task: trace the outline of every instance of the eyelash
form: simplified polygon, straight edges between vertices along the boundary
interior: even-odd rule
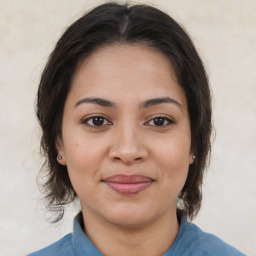
[[[160,115],[152,117],[152,118],[148,121],[145,123],[148,124],[152,121],[156,121],[156,119],[163,119],[165,124],[163,125],[157,126],[159,125],[152,125],[155,127],[165,127],[170,125],[175,124],[175,121],[171,119],[171,118],[164,115]]]
[[[107,125],[112,125],[112,123],[105,117],[101,115],[93,115],[86,118],[87,119],[82,120],[82,123],[90,127],[95,128],[99,128],[103,127]],[[170,118],[163,115],[158,115],[160,116],[156,116],[150,119],[149,121],[145,122],[145,124],[150,126],[149,122],[150,123],[152,121],[156,121],[156,119],[164,119],[164,125],[153,125],[151,126],[158,127],[165,127],[170,125],[175,124],[175,121]],[[104,124],[100,125],[89,124],[90,121],[94,121],[92,120],[95,119],[98,118],[103,119],[103,123]]]
[[[102,127],[108,125],[112,125],[112,123],[108,121],[108,119],[105,117],[101,115],[93,115],[86,118],[87,119],[82,120],[82,123],[90,127],[95,128]],[[105,122],[107,121],[107,124],[99,125],[97,125],[89,124],[89,121],[94,121],[92,120],[97,118],[99,118],[103,119],[104,123]]]

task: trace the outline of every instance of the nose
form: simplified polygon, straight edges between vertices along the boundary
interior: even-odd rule
[[[148,157],[148,151],[144,142],[143,141],[143,134],[139,134],[139,132],[135,129],[130,126],[128,127],[124,127],[115,132],[111,147],[109,152],[109,156],[113,162],[119,162],[124,164],[129,165],[142,162]]]

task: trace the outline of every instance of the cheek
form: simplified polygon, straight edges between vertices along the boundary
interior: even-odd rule
[[[65,151],[66,158],[68,163],[76,164],[79,166],[85,164],[90,164],[90,162],[94,162],[101,153],[103,149],[102,144],[102,140],[84,132],[83,129],[78,129],[66,134],[66,140],[64,141]]]
[[[167,140],[162,144],[157,147],[158,149],[156,154],[157,156],[157,163],[160,167],[160,174],[164,185],[164,189],[171,190],[178,195],[185,183],[187,177],[189,166],[190,144],[190,138],[176,138],[171,139]]]
[[[67,147],[65,147],[65,152],[67,167],[70,179],[75,189],[76,184],[82,184],[89,183],[90,179],[92,181],[97,179],[98,170],[100,169],[99,166],[102,161],[104,157],[104,149],[102,146],[102,141],[89,139],[89,137],[81,136],[78,135],[74,136],[66,137],[68,140]]]

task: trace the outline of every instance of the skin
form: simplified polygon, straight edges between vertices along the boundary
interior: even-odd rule
[[[85,232],[98,249],[105,255],[162,255],[169,248],[176,238],[179,228],[176,213],[177,198],[185,183],[187,177],[189,165],[193,163],[191,148],[191,138],[189,118],[185,93],[178,83],[168,58],[158,51],[148,47],[140,45],[117,44],[100,48],[81,63],[76,72],[64,108],[62,130],[62,138],[57,140],[57,149],[62,158],[59,163],[67,166],[70,179],[73,186],[80,199],[85,226]],[[143,175],[154,180],[149,187],[137,193],[128,195],[119,193],[110,188],[104,181],[108,177],[117,174],[131,175],[136,174]],[[86,102],[82,99],[97,97],[113,102],[114,106],[102,106],[94,102]],[[147,100],[170,97],[173,102],[158,103],[147,107],[143,106]],[[95,126],[95,118],[89,119],[92,115],[101,116],[103,121],[99,126]],[[163,122],[157,125],[155,117],[163,117]]]

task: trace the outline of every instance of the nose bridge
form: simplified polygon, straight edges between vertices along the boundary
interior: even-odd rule
[[[117,161],[121,161],[125,163],[129,163],[141,161],[146,158],[147,154],[147,151],[145,146],[143,142],[143,137],[141,133],[140,129],[137,123],[135,122],[122,122],[116,127],[112,144],[110,151],[110,155],[111,159]]]

